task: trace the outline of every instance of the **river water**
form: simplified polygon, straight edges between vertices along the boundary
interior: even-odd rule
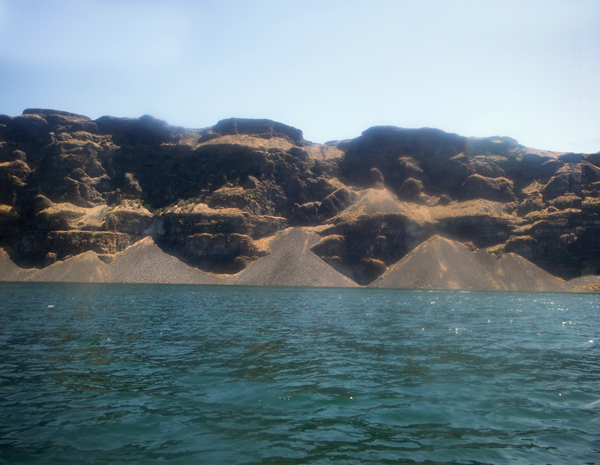
[[[419,291],[374,289],[323,289],[156,285],[1,283],[0,288],[0,463],[140,463],[203,464],[402,463],[553,464],[600,463],[600,295],[580,294]]]

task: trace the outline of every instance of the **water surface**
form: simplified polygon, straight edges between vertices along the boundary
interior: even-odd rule
[[[4,283],[0,285],[0,463],[261,463],[265,464],[328,463],[600,463],[600,333],[597,327],[600,296],[588,294],[441,292],[371,289],[322,289],[152,285],[108,285]]]

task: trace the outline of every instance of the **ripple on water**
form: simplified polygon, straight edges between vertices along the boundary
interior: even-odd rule
[[[0,462],[31,463],[57,456],[66,463],[92,462],[253,463],[381,463],[401,461],[471,463],[597,463],[600,446],[599,361],[596,343],[599,298],[588,295],[437,292],[355,289],[280,289],[196,286],[14,284],[0,286],[3,296],[0,312]]]

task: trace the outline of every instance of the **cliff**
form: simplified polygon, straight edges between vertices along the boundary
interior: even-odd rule
[[[566,280],[600,272],[600,154],[553,153],[524,147],[508,137],[468,138],[434,129],[369,128],[356,139],[317,144],[305,140],[301,130],[269,120],[228,119],[206,129],[188,129],[171,126],[148,115],[137,118],[102,117],[96,120],[63,111],[31,109],[16,117],[0,115],[0,245],[6,255],[0,279],[43,278],[43,270],[77,257],[97,271],[96,280],[126,281],[133,271],[114,271],[126,250],[135,246],[169,265],[190,267],[203,276],[189,282],[237,282],[241,284],[265,284],[265,270],[283,277],[280,283],[310,285],[377,285],[420,245],[439,236],[517,266],[516,253],[553,276]],[[304,277],[288,268],[276,271],[287,260],[295,260]],[[325,275],[325,280],[308,277],[310,270],[318,270]],[[495,288],[515,288],[504,281]],[[437,250],[448,245],[435,239]],[[410,282],[395,277],[387,282]]]

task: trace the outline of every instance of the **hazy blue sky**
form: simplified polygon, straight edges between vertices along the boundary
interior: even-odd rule
[[[508,135],[527,146],[558,151],[600,152],[600,0],[439,1],[379,0],[195,0],[0,0],[0,112],[14,116],[31,107],[55,108],[95,117],[106,115],[136,117],[147,113],[176,125],[199,128],[209,126],[226,117],[270,118],[303,129],[305,138],[317,142],[355,137],[370,126],[384,124],[406,127],[434,127],[468,136]]]

